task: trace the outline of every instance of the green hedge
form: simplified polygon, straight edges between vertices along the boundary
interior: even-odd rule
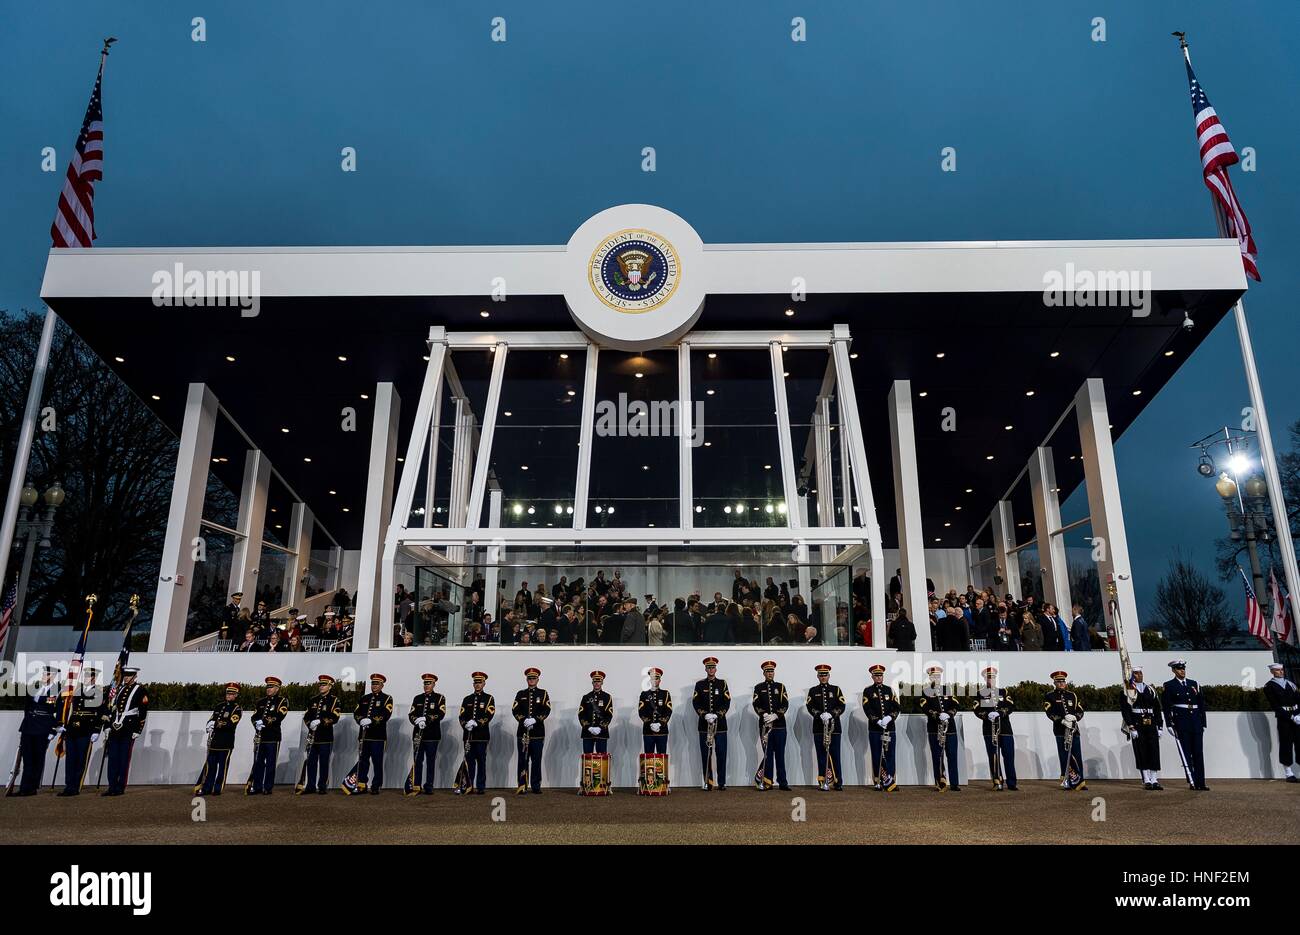
[[[170,683],[147,683],[150,711],[211,711],[224,697],[224,684]],[[1248,690],[1236,685],[1211,685],[1202,687],[1210,711],[1271,711],[1262,690]],[[1123,692],[1120,685],[1104,686],[1080,685],[1071,687],[1079,696],[1085,711],[1119,711]],[[1023,682],[1008,688],[1020,711],[1035,712],[1041,709],[1041,699],[1053,687],[1045,683]],[[318,691],[316,684],[285,684],[280,691],[288,700],[292,710],[303,710]],[[903,713],[917,713],[920,686],[900,686],[900,701]],[[23,709],[25,696],[13,693],[11,686],[0,684],[0,710]],[[250,710],[265,693],[263,684],[242,686],[239,698],[242,707]],[[357,690],[339,690],[335,687],[344,713],[354,710],[361,692]],[[975,686],[957,686],[958,698],[969,701],[975,696]],[[851,705],[860,705],[860,691],[849,699]]]

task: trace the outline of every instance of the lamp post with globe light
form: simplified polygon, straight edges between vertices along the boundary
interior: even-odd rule
[[[56,481],[41,495],[29,479],[21,492],[19,512],[15,529],[14,547],[24,550],[12,621],[3,651],[3,660],[12,662],[16,655],[17,635],[23,616],[30,574],[36,548],[49,548],[52,528],[55,512],[63,503],[66,495],[64,488]],[[45,515],[41,517],[38,505],[42,498],[46,506]]]

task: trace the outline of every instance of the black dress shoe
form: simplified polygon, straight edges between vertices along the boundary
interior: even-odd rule
[[[1151,784],[1151,789],[1154,791],[1163,791],[1164,787],[1158,782],[1156,782]]]
[[[962,787],[953,784],[950,788],[952,792],[958,792],[962,791]]]
[[[1293,775],[1285,777],[1285,781],[1289,783],[1300,783],[1300,777]]]
[[[837,783],[832,787],[833,791],[843,791],[843,784]]]
[[[782,783],[777,787],[783,791],[791,791],[791,787],[786,783]]]
[[[1009,785],[1004,787],[1008,791],[1019,791],[1018,787],[1014,785]]]
[[[1143,787],[1144,791],[1152,791],[1152,784],[1149,782],[1144,782]]]
[[[532,794],[538,795],[542,794],[543,790],[541,789],[534,789],[530,791],[532,792]]]
[[[304,788],[300,793],[302,795],[311,795],[316,794],[316,790],[308,788]]]
[[[1208,786],[1202,784],[1202,785],[1196,787],[1196,791],[1210,791]]]
[[[79,791],[66,790],[66,789],[57,793],[57,797],[70,797],[79,795]]]
[[[381,791],[379,788],[373,788],[369,790],[369,794],[373,796],[379,795]],[[269,792],[265,794],[270,794]]]

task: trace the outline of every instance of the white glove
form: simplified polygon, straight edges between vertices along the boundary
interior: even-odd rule
[[[92,744],[97,743],[99,740],[100,736],[99,732],[91,735],[91,740]]]
[[[63,734],[67,728],[61,725],[55,729],[55,735]]]
[[[477,721],[471,719],[466,722],[465,727],[466,730],[474,730],[478,726]]]
[[[763,717],[764,722],[769,724],[774,723],[777,719],[777,715],[770,713],[765,713]]]
[[[369,726],[373,721],[369,718],[364,718],[359,721],[360,727],[364,728]]]
[[[820,719],[824,722],[828,722],[832,719],[832,715],[828,712],[822,712],[820,715]]]
[[[264,729],[265,725],[264,721],[260,720],[256,720],[254,723],[255,728],[260,731],[260,730]]]
[[[1074,724],[1077,719],[1074,715],[1070,714],[1066,714],[1063,719],[1065,723],[1070,724]]]
[[[206,722],[205,730],[210,731],[214,730],[215,724],[214,720],[210,719]]]
[[[596,736],[600,734],[600,728],[596,726],[592,726],[588,728],[588,731],[591,735]]]
[[[951,717],[945,712],[941,712],[938,716],[939,721],[943,722],[947,722]]]
[[[661,728],[661,724],[658,722],[654,722],[650,724],[652,732],[658,733]]]
[[[525,727],[530,728],[536,724],[537,722],[535,718],[529,717],[524,719],[523,723]]]
[[[422,730],[426,725],[426,717],[418,717],[415,722],[415,726]]]
[[[1164,728],[1162,727],[1157,727],[1157,733],[1158,737],[1162,737],[1164,734]]]
[[[709,713],[705,715],[706,722],[713,723],[717,721],[717,715],[713,713]]]
[[[317,729],[321,723],[320,719],[314,719],[309,723],[309,728],[313,730]]]
[[[141,735],[137,732],[131,735],[132,739],[133,740],[137,739]]]
[[[988,718],[991,722],[997,720],[1000,716],[999,712],[995,711],[990,711],[988,714]]]
[[[56,734],[52,732],[47,735],[47,742],[54,739],[55,735]]]
[[[1292,715],[1292,721],[1297,724],[1300,724],[1300,714]]]
[[[887,728],[892,720],[892,716],[886,715],[881,717],[878,722],[881,728]]]

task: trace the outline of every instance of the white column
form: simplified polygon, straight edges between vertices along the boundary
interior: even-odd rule
[[[781,472],[787,520],[791,530],[807,526],[807,518],[800,506],[797,490],[798,485],[795,471],[788,405],[784,374],[783,352],[779,341],[771,341],[769,345],[771,369],[774,391]],[[810,596],[805,592],[805,601],[810,601]]]
[[[314,524],[314,515],[304,502],[295,502],[292,508],[287,546],[297,552],[289,564],[289,587],[284,590],[291,606],[301,607],[306,598],[306,583],[304,579],[310,570],[311,542]],[[325,582],[321,582],[321,587],[325,588]]]
[[[651,546],[647,548],[646,567],[646,582],[645,591],[658,599],[663,597],[659,591],[659,553],[658,546]]]
[[[573,510],[572,527],[577,530],[586,529],[587,525],[591,455],[594,445],[594,416],[598,359],[598,347],[590,342],[587,346],[576,483]]]
[[[199,535],[218,407],[216,398],[205,384],[191,383],[188,390],[172,494],[160,565],[160,579],[154,607],[149,643],[149,652],[179,651],[182,647],[191,591],[194,562],[194,541]]]
[[[694,425],[691,372],[691,350],[689,342],[683,341],[678,347],[679,417],[678,421],[679,435],[679,526],[684,529],[693,528],[693,455],[692,436],[699,428]]]
[[[916,650],[927,653],[932,648],[928,620],[928,598],[915,437],[910,381],[895,380],[889,392],[888,402],[898,536],[904,605],[917,630]]]
[[[387,632],[390,641],[393,616],[393,595],[380,593],[380,562],[386,533],[391,517],[394,491],[400,399],[392,383],[377,383],[370,449],[354,626],[353,651],[365,651],[377,644],[376,637],[381,628]]]
[[[499,589],[499,564],[504,556],[504,546],[492,545],[486,548],[484,576],[484,594],[480,596],[485,610],[491,614],[495,623],[501,626],[502,620],[497,600]],[[497,486],[488,491],[488,528],[495,529],[500,528],[502,511],[503,491]],[[463,641],[458,639],[451,642],[458,644]],[[462,630],[467,621],[461,620]],[[466,577],[472,580],[473,574]]]
[[[1068,567],[1064,537],[1058,533],[1062,527],[1052,448],[1039,446],[1031,456],[1028,469],[1038,549],[1043,578],[1044,599],[1058,608],[1060,613],[1067,621],[1072,620]]]
[[[1141,651],[1139,623],[1119,487],[1103,381],[1099,378],[1089,378],[1080,389],[1075,401],[1093,539],[1094,553],[1101,557],[1097,564],[1100,579],[1104,584],[1113,573],[1126,644],[1129,652]],[[1114,621],[1107,619],[1108,630]]]
[[[487,484],[493,440],[503,382],[508,346],[502,342],[497,344],[487,399],[480,432],[476,463],[468,505],[467,528],[476,529],[481,526],[481,516]]]
[[[329,549],[329,562],[326,589],[332,593],[338,591],[341,585],[341,569],[343,557],[343,549],[338,546],[334,546]]]
[[[835,526],[833,477],[832,472],[829,397],[821,396],[817,398],[813,424],[815,447],[815,476],[817,487],[817,522],[811,525],[826,527]],[[834,545],[825,545],[820,548],[822,562],[829,562],[834,556],[836,549]]]
[[[254,607],[268,496],[271,466],[264,452],[255,449],[246,451],[243,479],[241,483],[237,527],[242,538],[236,538],[232,552],[228,592],[242,591],[245,596],[242,606]],[[287,589],[284,597],[291,598]]]
[[[1008,593],[1019,599],[1023,598],[1018,556],[1018,552],[1010,551],[1016,546],[1014,531],[1014,519],[1011,501],[1002,500],[997,502],[991,516],[991,527],[994,541],[995,563],[995,574],[1004,578],[997,596],[1001,597]]]

